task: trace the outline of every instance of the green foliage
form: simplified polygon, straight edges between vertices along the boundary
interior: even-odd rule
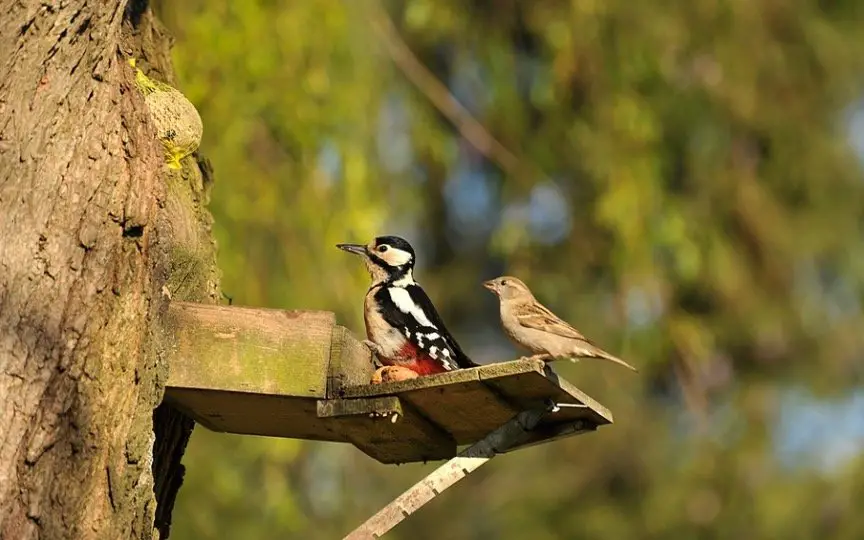
[[[178,87],[196,105],[205,123],[202,152],[213,161],[216,177],[212,202],[224,289],[238,304],[334,310],[346,325],[361,332],[360,306],[367,279],[357,262],[332,247],[339,241],[364,241],[380,232],[405,232],[420,250],[418,276],[470,353],[480,359],[502,359],[491,341],[500,337],[493,300],[478,283],[505,270],[524,278],[541,299],[604,347],[640,367],[638,377],[587,361],[558,370],[616,413],[615,427],[500,458],[394,530],[392,538],[858,538],[864,536],[864,521],[853,502],[864,493],[864,461],[860,458],[826,469],[806,460],[791,466],[782,461],[777,438],[790,391],[840,400],[860,388],[864,270],[860,225],[864,201],[861,167],[845,141],[845,115],[862,93],[864,9],[857,0],[777,2],[766,0],[666,2],[599,1],[514,3],[414,0],[388,6],[403,41],[497,139],[518,157],[521,167],[502,171],[475,151],[391,59],[372,23],[377,13],[368,2],[242,2],[215,4],[195,0],[158,6],[174,35]],[[177,503],[174,538],[338,538],[416,480],[430,467],[382,467],[349,447],[218,435],[197,429],[187,454],[187,482]]]

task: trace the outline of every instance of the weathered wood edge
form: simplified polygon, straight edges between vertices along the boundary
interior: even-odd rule
[[[457,443],[451,435],[421,415],[409,404],[403,404],[398,396],[386,396],[382,397],[318,400],[317,405],[317,413],[319,418],[331,423],[336,431],[349,442],[364,453],[383,464],[395,464],[424,461],[436,461],[453,457],[457,451]],[[381,443],[379,434],[375,434],[376,428],[370,426],[370,422],[389,432],[397,438]],[[399,448],[400,444],[393,442],[401,440],[402,444],[413,444],[413,453],[410,459],[406,459],[406,453]],[[412,428],[405,432],[405,427],[398,424],[405,422]],[[391,423],[395,431],[391,431]]]
[[[563,379],[548,365],[544,365],[544,373],[547,378],[554,382],[566,392],[572,395],[584,404],[608,421],[609,425],[614,423],[614,417],[610,410],[589,396],[565,379]]]
[[[391,417],[394,413],[403,417],[403,409],[400,399],[394,395],[373,398],[339,399],[317,400],[317,414],[319,418],[337,418],[358,415],[368,415],[373,414],[385,417]]]
[[[226,433],[226,431],[211,423],[209,419],[188,407],[185,406],[182,396],[184,392],[194,391],[187,389],[166,389],[164,396],[164,401],[201,425],[211,431],[218,433]]]
[[[227,323],[236,322],[238,317],[262,315],[291,318],[309,315],[326,319],[336,325],[335,313],[324,310],[287,309],[216,304],[208,304],[193,302],[172,301],[169,305],[170,316],[182,316],[186,314],[192,314],[195,318],[206,317],[211,317],[215,320],[223,321]]]
[[[515,360],[439,374],[431,375],[403,381],[383,383],[375,385],[369,384],[345,388],[342,398],[373,397],[387,395],[399,394],[410,391],[448,385],[475,381],[480,382],[485,378],[500,377],[504,376],[538,371],[537,362],[543,362],[531,360]]]
[[[326,396],[331,399],[342,398],[346,388],[368,385],[375,370],[374,359],[371,351],[364,345],[345,327],[337,324],[333,328],[331,338],[330,358],[327,379],[327,387]]]
[[[343,388],[342,398],[371,397],[401,394],[401,393],[459,383],[477,381],[485,383],[501,377],[536,372],[544,376],[551,382],[593,410],[610,424],[615,423],[611,411],[558,375],[553,369],[541,360],[523,359],[489,364],[477,367],[403,381],[384,383],[376,385],[368,384]],[[490,390],[501,398],[506,399],[497,389],[487,384]]]

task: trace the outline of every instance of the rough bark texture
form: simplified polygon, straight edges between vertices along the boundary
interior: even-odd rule
[[[154,433],[154,409],[161,400],[168,368],[161,352],[161,323],[170,294],[186,300],[215,301],[218,289],[206,203],[206,179],[192,159],[174,174],[163,166],[162,153],[140,95],[134,89],[126,55],[135,55],[145,73],[170,82],[167,36],[151,16],[145,2],[70,0],[50,3],[37,0],[0,0],[0,539],[152,538],[157,512],[161,531],[166,532],[173,500],[183,474],[179,463],[192,423],[174,410],[159,407]],[[154,470],[160,498],[154,497]]]

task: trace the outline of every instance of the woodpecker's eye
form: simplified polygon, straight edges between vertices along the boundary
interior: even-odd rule
[[[387,251],[388,249],[388,245],[385,244],[378,247],[377,250],[378,252],[383,253]]]

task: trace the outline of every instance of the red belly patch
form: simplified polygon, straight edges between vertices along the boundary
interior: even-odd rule
[[[396,357],[392,359],[385,359],[392,361],[386,363],[407,368],[421,375],[429,375],[439,373],[443,373],[447,371],[441,362],[432,358],[421,349],[415,346],[413,343],[407,342],[399,350]]]

